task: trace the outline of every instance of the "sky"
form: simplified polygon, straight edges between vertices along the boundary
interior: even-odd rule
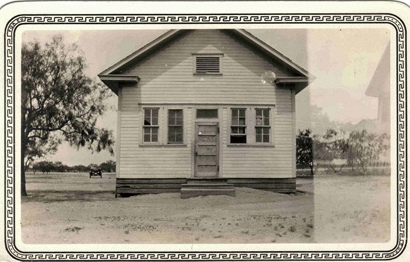
[[[377,119],[377,98],[366,96],[365,92],[370,82],[376,68],[390,39],[390,31],[383,28],[333,28],[331,29],[258,29],[248,31],[307,70],[316,77],[313,83],[297,95],[296,100],[297,128],[309,128],[309,106],[314,105],[320,107],[329,116],[330,120],[345,123],[349,122],[354,124],[364,119]],[[53,35],[61,34],[67,43],[77,43],[82,50],[88,63],[86,73],[92,78],[96,78],[99,73],[167,31],[165,30],[110,30],[54,31],[37,30],[23,32],[23,42],[29,42],[35,39],[41,42],[49,42]],[[110,159],[116,159],[107,152],[91,154],[88,150],[71,148],[67,143],[63,143],[55,155],[47,156],[46,159],[52,161],[61,161],[65,164],[70,165],[100,163]],[[116,125],[116,111],[117,105],[116,96],[115,95],[108,101],[111,107],[101,119],[97,125],[111,128]]]

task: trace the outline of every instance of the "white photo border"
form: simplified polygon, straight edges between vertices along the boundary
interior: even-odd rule
[[[137,15],[93,14],[87,15],[65,14],[52,15],[46,14],[28,14],[15,16],[6,23],[4,38],[4,91],[5,99],[4,104],[5,130],[4,134],[5,144],[4,154],[5,158],[4,195],[5,210],[4,227],[5,245],[7,252],[14,258],[18,260],[163,260],[205,260],[209,261],[224,260],[287,260],[291,261],[314,260],[391,260],[400,256],[407,245],[407,183],[406,179],[407,135],[406,127],[407,121],[406,97],[407,93],[407,35],[405,23],[397,15],[386,13],[327,13],[319,14],[283,13],[281,14],[202,14],[198,15],[188,14],[163,14]],[[395,246],[389,250],[334,251],[330,250],[316,251],[291,251],[219,252],[212,251],[206,252],[72,252],[22,252],[16,245],[16,224],[15,217],[16,187],[15,183],[16,161],[15,152],[20,149],[15,147],[16,95],[15,77],[16,63],[16,50],[15,43],[16,31],[19,26],[28,25],[79,25],[84,24],[88,25],[159,24],[175,25],[186,24],[227,24],[240,26],[241,24],[290,25],[325,24],[331,25],[342,24],[374,24],[389,25],[393,27],[396,33],[396,61],[397,115],[397,201],[397,237]]]

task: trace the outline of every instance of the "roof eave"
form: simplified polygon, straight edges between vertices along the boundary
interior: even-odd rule
[[[122,75],[110,74],[106,75],[100,74],[98,76],[104,84],[108,86],[117,96],[118,94],[119,88],[119,84],[120,82],[127,83],[132,83],[136,84],[140,81],[140,77],[139,77],[135,75]]]
[[[292,88],[295,92],[295,94],[297,94],[307,87],[308,85],[314,81],[315,77],[312,76],[312,78],[304,77],[278,77],[275,81],[275,85],[276,83],[278,87],[292,87]]]

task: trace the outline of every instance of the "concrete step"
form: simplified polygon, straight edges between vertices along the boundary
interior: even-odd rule
[[[232,186],[228,188],[221,187],[223,188],[217,188],[215,187],[211,188],[207,187],[182,187],[181,190],[181,198],[185,199],[186,198],[202,196],[215,195],[226,195],[234,197],[235,195],[235,188]]]
[[[225,183],[191,183],[187,184],[183,184],[182,183],[181,188],[186,188],[184,189],[191,188],[216,188],[214,189],[221,188],[233,188],[235,187],[231,184]]]
[[[219,184],[224,183],[222,184],[227,184],[227,179],[219,178],[213,178],[209,177],[207,178],[189,178],[186,180],[187,184]]]

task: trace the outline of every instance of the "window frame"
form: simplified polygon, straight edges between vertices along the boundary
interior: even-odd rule
[[[223,73],[222,59],[224,55],[222,54],[224,53],[194,53],[192,54],[193,58],[193,74],[196,75],[222,75]],[[212,72],[204,71],[206,72],[198,71],[197,70],[197,58],[199,57],[218,57],[219,59],[219,72]]]
[[[260,108],[255,108],[254,112],[256,113],[254,114],[255,120],[255,143],[258,144],[270,144],[272,143],[271,126],[271,108],[267,107],[262,107],[264,108],[258,107]],[[257,121],[258,115],[258,110],[261,110],[262,124],[258,125],[258,119]],[[257,130],[260,129],[261,131],[261,141],[257,141],[258,134]],[[264,141],[264,135],[268,135],[268,141]],[[269,120],[268,121],[268,125],[265,125],[265,119]],[[263,133],[265,129],[269,129],[268,130],[267,134]],[[265,116],[264,113],[266,111],[268,112],[268,116]]]
[[[184,132],[184,110],[181,108],[170,108],[166,111],[168,112],[167,117],[167,144],[171,145],[175,145],[184,144],[184,137],[185,139]],[[170,131],[170,127],[181,127],[182,131],[181,129],[182,140],[180,141],[170,141],[169,139]],[[170,115],[171,111],[179,111],[181,112],[181,116],[182,124],[180,125],[170,125]]]
[[[244,145],[249,144],[248,134],[247,132],[249,127],[248,125],[247,108],[243,107],[233,107],[235,108],[230,108],[230,117],[229,136],[229,144],[236,145]],[[243,143],[233,143],[231,142],[232,138],[232,136],[238,136],[236,137],[245,136],[245,142]],[[245,123],[244,125],[240,125],[240,119],[241,119],[239,110],[244,110],[244,117]],[[234,133],[232,132],[232,128],[245,128],[244,131],[244,133]],[[236,110],[237,110],[237,116],[238,124],[236,125],[234,125],[233,120],[233,111]]]
[[[160,142],[160,123],[161,119],[160,114],[161,113],[159,107],[145,107],[143,108],[142,125],[142,142],[145,144],[159,144]],[[146,110],[150,110],[151,111],[150,115],[150,119],[152,123],[152,110],[157,110],[157,124],[155,125],[147,125],[145,124],[145,120]],[[150,131],[150,141],[145,141],[145,130],[146,128],[150,128],[150,130],[157,129],[157,141],[152,141],[152,131]]]
[[[217,108],[211,107],[213,108],[196,108],[195,111],[195,119],[199,120],[203,119],[201,120],[218,119],[219,119],[219,109]],[[198,117],[198,111],[199,111],[202,110],[216,111],[216,117]]]

